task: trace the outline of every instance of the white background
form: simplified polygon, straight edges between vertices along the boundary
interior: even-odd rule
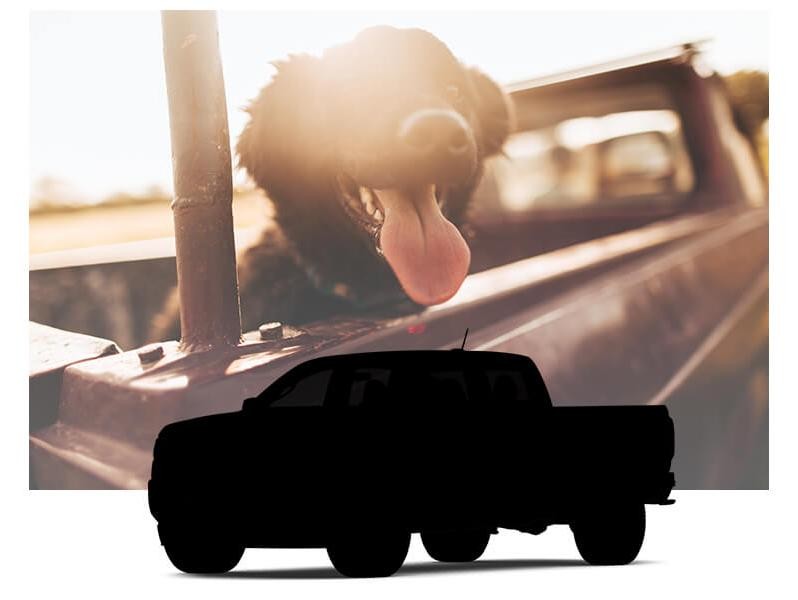
[[[796,512],[796,394],[794,390],[796,279],[795,229],[798,218],[795,176],[798,98],[795,92],[796,16],[786,3],[699,2],[695,0],[656,8],[766,8],[772,4],[771,107],[771,361],[771,490],[766,492],[681,492],[676,506],[650,508],[648,534],[638,563],[627,567],[582,568],[567,529],[553,529],[538,537],[505,532],[492,540],[483,561],[506,561],[460,570],[415,565],[427,560],[415,539],[405,569],[391,579],[361,581],[332,578],[323,550],[248,551],[238,570],[256,577],[197,578],[177,574],[161,552],[143,492],[27,492],[27,325],[27,208],[29,163],[27,7],[2,16],[0,37],[2,64],[0,119],[0,167],[4,216],[1,223],[4,293],[0,294],[2,365],[5,383],[0,420],[0,486],[0,555],[2,595],[9,598],[263,598],[332,597],[571,598],[795,598],[798,588]],[[597,8],[596,3],[561,2],[535,5],[552,9]],[[402,2],[403,7],[459,8],[463,4],[428,2]],[[524,4],[493,2],[480,8],[520,7]],[[612,4],[616,7],[640,8],[629,2]]]
[[[647,507],[647,535],[637,562],[623,567],[590,567],[581,561],[567,526],[555,526],[538,536],[503,530],[492,538],[483,557],[474,564],[450,566],[432,561],[426,554],[418,536],[414,536],[405,566],[390,579],[356,580],[339,577],[330,564],[323,549],[249,549],[235,571],[223,576],[189,576],[175,571],[159,544],[154,519],[149,516],[145,492],[40,492],[29,494],[27,509],[37,516],[28,526],[29,594],[38,599],[65,591],[89,598],[142,598],[146,596],[193,598],[281,598],[285,597],[364,598],[422,598],[445,595],[451,598],[526,598],[575,597],[670,598],[796,598],[797,583],[784,575],[794,572],[795,546],[786,539],[787,533],[772,492],[698,492],[674,493],[676,505]]]

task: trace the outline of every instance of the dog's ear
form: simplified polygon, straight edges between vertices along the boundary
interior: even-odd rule
[[[476,110],[480,123],[482,146],[485,157],[500,152],[503,145],[509,135],[515,128],[515,111],[511,100],[495,81],[474,67],[467,69],[473,91],[476,97]]]
[[[272,63],[278,71],[270,82],[266,85],[246,109],[250,117],[237,142],[238,165],[245,169],[258,184],[268,192],[285,189],[299,181],[319,181],[322,173],[329,165],[331,155],[329,135],[324,120],[323,70],[320,58],[304,55],[292,55],[288,60]]]

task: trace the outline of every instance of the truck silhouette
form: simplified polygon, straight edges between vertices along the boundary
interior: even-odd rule
[[[538,534],[554,523],[570,525],[580,554],[589,564],[612,565],[631,563],[639,552],[645,533],[645,504],[666,504],[675,480],[670,468],[674,447],[674,425],[665,406],[554,407],[540,373],[531,358],[515,354],[453,350],[363,353],[315,358],[291,369],[256,397],[245,400],[241,411],[200,417],[164,426],[155,442],[149,492],[149,506],[168,557],[177,568],[188,573],[219,573],[235,568],[246,547],[324,547],[337,571],[351,577],[389,576],[399,569],[407,555],[411,533],[420,533],[426,551],[437,561],[475,561],[500,527]]]

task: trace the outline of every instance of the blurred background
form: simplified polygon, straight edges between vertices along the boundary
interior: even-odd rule
[[[173,232],[168,204],[172,185],[167,107],[161,48],[160,16],[155,12],[32,12],[31,17],[31,145],[30,254],[95,245],[169,236]],[[219,12],[220,40],[233,144],[246,119],[242,109],[274,73],[269,62],[296,53],[320,54],[325,48],[351,39],[360,29],[377,24],[424,28],[441,38],[464,63],[477,66],[501,83],[509,83],[690,41],[707,40],[706,61],[729,81],[730,87],[766,157],[768,104],[768,39],[766,12],[561,12],[368,13],[350,12],[310,13],[274,13]],[[263,215],[261,204],[240,172],[234,212],[238,229],[255,225]]]

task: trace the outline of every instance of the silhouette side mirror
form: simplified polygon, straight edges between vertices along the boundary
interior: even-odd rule
[[[258,404],[258,398],[254,397],[249,397],[251,398],[246,398],[243,402],[242,407],[242,411],[249,412],[256,408]]]

